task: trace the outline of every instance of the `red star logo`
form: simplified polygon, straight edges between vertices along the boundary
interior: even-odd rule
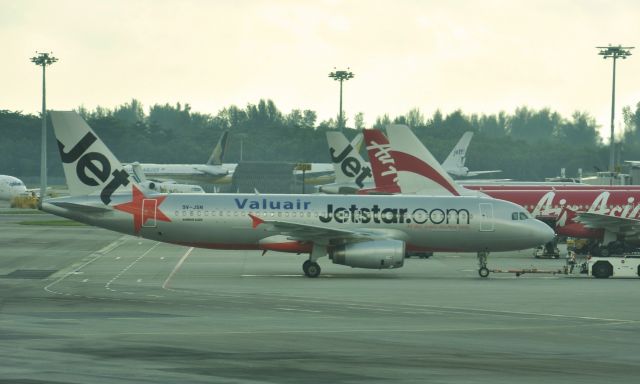
[[[134,233],[138,234],[141,228],[149,219],[153,219],[162,221],[171,222],[171,220],[158,208],[166,198],[167,195],[153,198],[148,198],[133,184],[132,191],[132,201],[120,204],[114,206],[115,209],[132,214],[134,223]]]

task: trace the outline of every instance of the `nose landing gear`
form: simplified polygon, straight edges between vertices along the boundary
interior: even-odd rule
[[[480,277],[484,278],[488,277],[490,271],[487,267],[487,257],[489,253],[490,252],[482,251],[477,253],[478,262],[479,266],[478,273]]]

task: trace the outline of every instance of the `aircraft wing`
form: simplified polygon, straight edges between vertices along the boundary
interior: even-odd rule
[[[475,176],[485,174],[496,173],[503,172],[500,170],[487,170],[485,171],[468,171],[466,175],[467,176]]]
[[[573,220],[582,224],[587,228],[596,229],[605,229],[614,232],[627,232],[640,230],[640,220],[625,218],[590,212],[585,212],[581,213],[577,213],[576,217]]]
[[[398,231],[382,231],[362,229],[341,229],[308,224],[303,224],[277,220],[266,220],[250,214],[249,215],[253,221],[253,228],[260,226],[269,226],[268,230],[277,231],[296,240],[305,241],[321,241],[340,240],[350,242],[366,241],[383,238],[392,239],[405,240],[403,234]]]

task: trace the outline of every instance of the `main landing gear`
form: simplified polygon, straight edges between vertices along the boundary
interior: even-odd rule
[[[314,278],[319,276],[321,272],[321,268],[317,262],[311,260],[307,260],[303,263],[302,268],[304,272],[307,277]]]
[[[321,268],[316,261],[319,258],[326,255],[327,251],[326,245],[324,246],[314,243],[312,249],[309,259],[304,262],[302,266],[305,275],[310,278],[315,278],[319,276],[321,272]]]
[[[477,255],[479,266],[478,272],[480,277],[484,278],[488,277],[490,271],[487,267],[487,257],[489,253],[490,252],[483,251],[482,252],[478,252]]]

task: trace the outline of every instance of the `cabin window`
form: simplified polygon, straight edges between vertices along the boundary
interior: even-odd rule
[[[284,215],[285,217],[289,217],[289,213],[287,212],[285,212]]]
[[[518,220],[518,212],[513,212],[512,215],[512,220]]]
[[[291,215],[293,217],[297,217],[297,213],[296,212],[292,212]]]

